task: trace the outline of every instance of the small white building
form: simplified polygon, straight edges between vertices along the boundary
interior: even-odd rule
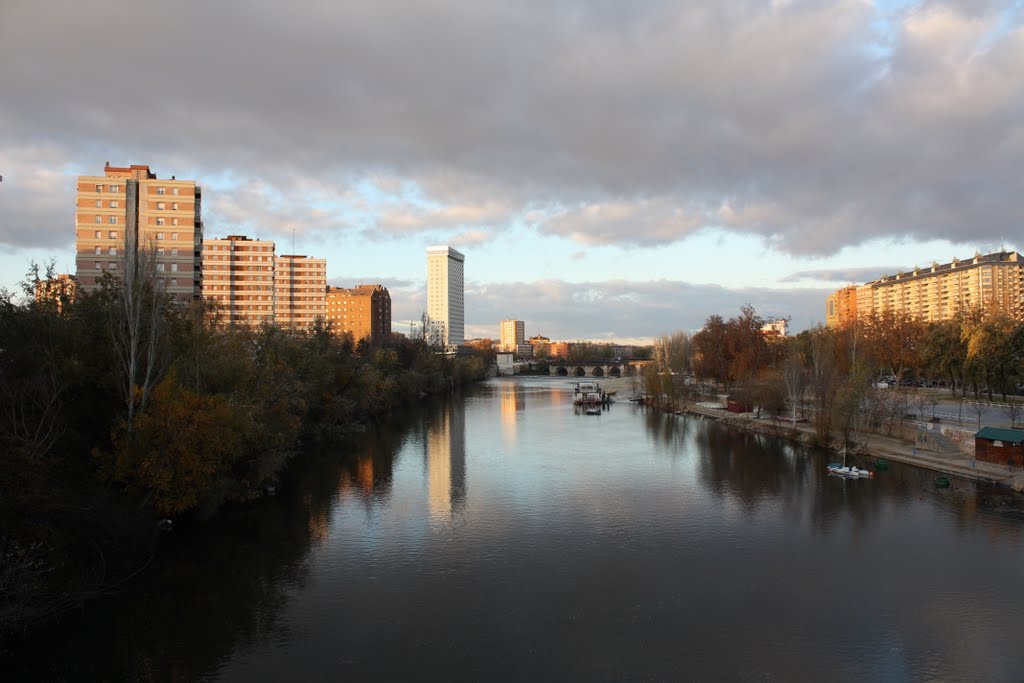
[[[513,362],[513,358],[514,354],[510,353],[496,353],[497,371],[498,376],[507,376],[515,374],[515,370]]]

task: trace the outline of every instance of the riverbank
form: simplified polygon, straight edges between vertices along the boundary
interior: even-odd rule
[[[1024,491],[1024,472],[1011,470],[1004,466],[978,461],[965,455],[931,453],[917,448],[915,444],[890,437],[873,434],[868,438],[867,445],[856,452],[857,456],[869,458],[882,458],[923,468],[942,474],[1007,486],[1017,491]],[[782,423],[767,418],[757,419],[751,414],[737,414],[721,409],[690,405],[684,412],[717,420],[730,427],[765,434],[809,444],[814,442],[814,431],[811,425]]]

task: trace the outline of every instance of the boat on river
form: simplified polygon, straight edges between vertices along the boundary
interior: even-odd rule
[[[827,468],[828,474],[850,478],[874,478],[874,472],[854,466],[849,467],[837,464],[829,464]]]
[[[611,395],[605,392],[597,382],[577,382],[574,388],[573,397],[573,403],[576,405],[609,405],[612,401]]]
[[[585,409],[585,414],[590,415],[601,415],[602,411],[600,407],[589,407]]]

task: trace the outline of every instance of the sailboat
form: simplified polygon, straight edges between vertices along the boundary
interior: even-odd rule
[[[845,463],[847,450],[844,444],[843,453],[843,460],[842,464],[831,463],[827,465],[827,472],[832,475],[849,478],[874,478],[874,472],[854,466],[847,467]]]

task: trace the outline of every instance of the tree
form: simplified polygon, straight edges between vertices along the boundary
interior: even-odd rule
[[[713,315],[708,317],[703,328],[693,336],[694,362],[694,369],[697,376],[703,379],[710,379],[723,384],[728,383],[728,359],[726,353],[726,341],[727,327],[725,322],[719,315]]]
[[[129,434],[133,431],[136,415],[146,409],[152,388],[159,379],[164,368],[164,360],[161,356],[164,339],[164,310],[167,304],[163,280],[156,277],[156,253],[154,248],[139,248],[134,240],[133,231],[128,229],[126,238],[123,276],[117,278],[106,272],[101,283],[113,303],[110,309],[110,332],[121,378],[120,387],[126,411],[125,428]]]
[[[792,421],[796,423],[798,407],[802,407],[807,385],[807,377],[802,359],[796,342],[788,344],[788,352],[783,366],[782,377],[791,411]]]
[[[957,396],[957,386],[963,384],[966,349],[961,333],[960,323],[957,319],[932,323],[925,330],[921,352],[922,366],[929,377],[940,377],[947,381],[953,397]]]

